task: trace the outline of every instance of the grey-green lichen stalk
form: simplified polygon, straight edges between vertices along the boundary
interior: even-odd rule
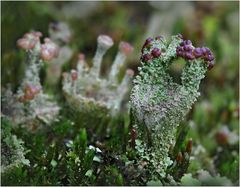
[[[106,35],[100,35],[97,40],[97,49],[95,55],[93,59],[93,64],[91,68],[88,68],[86,63],[84,54],[79,53],[79,58],[76,70],[71,70],[71,73],[63,73],[63,91],[67,101],[72,110],[79,116],[86,116],[91,115],[93,117],[87,117],[85,121],[89,121],[89,119],[94,119],[95,122],[104,118],[117,114],[121,107],[121,104],[127,91],[128,91],[129,83],[134,74],[133,70],[128,69],[120,83],[119,84],[118,77],[120,70],[124,64],[128,55],[132,53],[133,47],[129,43],[121,41],[119,45],[119,50],[114,61],[113,62],[108,78],[101,78],[100,73],[101,66],[103,59],[103,57],[107,51],[113,44],[113,39]],[[83,117],[81,117],[81,120],[84,122]]]
[[[206,71],[212,67],[214,63],[214,58],[210,50],[206,47],[200,48],[195,48],[190,40],[183,40],[182,36],[180,35],[173,36],[170,44],[161,36],[156,37],[155,39],[151,38],[147,39],[142,49],[141,63],[141,67],[139,67],[139,74],[134,81],[134,86],[131,95],[131,114],[133,123],[133,127],[137,134],[136,147],[140,157],[140,162],[147,162],[146,166],[151,174],[153,180],[165,177],[167,168],[172,162],[168,155],[170,146],[174,144],[175,140],[175,131],[180,123],[186,115],[197,98],[200,94],[198,91],[200,82],[204,78]],[[182,72],[181,79],[181,84],[175,83],[168,72],[169,66],[175,61],[173,60],[179,57],[186,59],[186,64]]]
[[[10,87],[8,87],[1,98],[3,104],[2,113],[9,118],[14,125],[24,124],[26,126],[31,130],[39,128],[39,126],[32,122],[43,121],[47,124],[50,124],[51,121],[55,119],[58,114],[60,108],[56,103],[52,101],[51,97],[47,94],[44,93],[41,85],[40,80],[39,72],[44,62],[50,61],[58,56],[58,48],[56,44],[52,42],[49,38],[45,38],[43,43],[41,43],[40,38],[43,35],[39,32],[34,31],[26,33],[22,38],[20,38],[17,42],[18,47],[26,51],[27,56],[25,74],[20,86],[19,87],[16,94],[12,92]]]

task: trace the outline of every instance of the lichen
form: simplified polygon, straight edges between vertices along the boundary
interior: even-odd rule
[[[113,45],[113,41],[109,36],[105,35],[100,35],[97,40],[98,43],[97,48],[95,55],[93,59],[93,64],[91,68],[88,67],[85,59],[85,55],[80,52],[76,70],[74,69],[69,73],[63,73],[63,92],[65,96],[67,102],[73,114],[75,113],[81,121],[83,123],[92,125],[97,122],[100,123],[104,118],[108,118],[115,115],[119,112],[121,108],[121,104],[123,100],[125,95],[129,89],[129,85],[130,81],[133,76],[134,72],[130,69],[126,70],[125,74],[123,78],[119,84],[119,80],[118,82],[119,73],[126,60],[127,56],[133,51],[133,47],[129,43],[125,42],[120,42],[119,46],[119,50],[114,61],[109,74],[107,78],[101,78],[100,73],[101,66],[103,57],[109,48]]]
[[[1,118],[1,123],[2,121],[1,128],[1,173],[3,173],[10,170],[15,167],[21,165],[28,165],[30,164],[29,160],[26,159],[24,155],[25,155],[26,151],[23,146],[24,142],[21,140],[17,138],[17,136],[12,134],[11,130],[10,123],[7,119],[3,118]]]
[[[28,129],[33,130],[38,129],[40,123],[37,123],[37,121],[42,121],[47,124],[48,124],[55,118],[59,111],[59,106],[54,102],[52,100],[49,95],[44,93],[40,81],[39,71],[42,66],[44,62],[48,62],[57,57],[58,53],[58,48],[56,44],[52,42],[49,38],[45,38],[42,45],[39,38],[43,35],[39,32],[32,31],[32,32],[27,33],[21,38],[17,42],[18,47],[25,50],[27,55],[26,62],[26,67],[24,77],[20,85],[17,90],[17,93],[13,93],[10,86],[7,87],[3,93],[1,100],[4,103],[2,112],[4,116],[8,117],[14,125],[24,124]]]
[[[180,123],[189,111],[200,94],[198,90],[200,82],[205,76],[207,69],[212,67],[214,63],[214,57],[208,48],[195,48],[192,44],[190,40],[184,40],[180,34],[172,37],[172,40],[169,45],[166,40],[161,36],[154,38],[148,38],[142,48],[141,65],[139,68],[139,74],[134,81],[134,86],[131,93],[131,115],[133,127],[137,134],[136,145],[136,149],[140,157],[140,162],[144,160],[147,161],[147,168],[153,180],[165,177],[167,168],[172,162],[168,155],[169,149],[175,142],[175,132]],[[175,83],[169,73],[169,66],[179,57],[186,59],[186,64],[182,72],[181,79],[181,84]]]

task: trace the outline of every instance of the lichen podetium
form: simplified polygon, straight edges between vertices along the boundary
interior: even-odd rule
[[[44,38],[44,43],[41,43],[40,38],[42,35],[42,33],[37,31],[32,31],[27,33],[21,38],[17,42],[17,46],[25,51],[27,56],[26,61],[26,67],[23,80],[17,90],[16,94],[13,93],[10,86],[4,91],[0,101],[3,103],[2,112],[3,115],[8,117],[12,123],[16,126],[22,124],[30,130],[33,131],[37,130],[38,128],[42,126],[40,122],[44,122],[44,124],[50,124],[54,120],[55,120],[60,108],[52,99],[49,95],[43,92],[42,86],[40,82],[40,77],[39,73],[41,68],[45,62],[49,62],[58,56],[58,46],[48,38]]]
[[[172,37],[172,41],[169,43],[161,36],[154,38],[148,38],[142,48],[141,65],[139,68],[139,74],[134,81],[134,86],[131,93],[131,117],[133,128],[137,132],[136,147],[140,157],[140,162],[147,161],[147,168],[151,175],[153,180],[165,177],[167,168],[172,162],[168,155],[170,147],[175,141],[175,132],[180,123],[189,111],[200,94],[198,90],[201,81],[205,76],[206,71],[214,66],[214,58],[212,53],[207,47],[195,48],[190,40],[183,40],[183,36],[179,34]],[[176,58],[181,58],[185,59],[186,63],[181,75],[181,84],[175,83],[170,75],[168,71],[170,66]]]
[[[119,44],[119,50],[114,60],[111,68],[107,78],[102,78],[100,75],[101,65],[103,61],[103,57],[107,51],[113,44],[112,38],[106,35],[100,35],[97,40],[97,49],[95,55],[93,59],[93,64],[91,68],[88,68],[86,63],[84,54],[81,53],[80,52],[76,70],[73,70],[69,73],[63,73],[63,91],[70,110],[76,120],[74,121],[81,121],[81,125],[88,127],[86,128],[98,129],[103,120],[105,124],[111,116],[115,116],[119,113],[123,101],[125,96],[129,89],[130,82],[134,74],[133,70],[130,69],[126,70],[125,74],[120,83],[118,79],[120,71],[126,60],[127,56],[133,52],[133,47],[129,43],[122,41]],[[104,125],[104,130],[106,129],[106,125]]]

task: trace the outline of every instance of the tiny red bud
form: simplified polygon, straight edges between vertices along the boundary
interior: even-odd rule
[[[127,55],[133,52],[134,48],[127,42],[121,41],[123,42],[120,42],[119,46],[119,50],[125,54],[126,55]]]
[[[228,138],[229,132],[225,131],[221,131],[217,132],[217,133],[215,137],[218,144],[223,145],[227,145],[228,143]]]
[[[158,48],[154,48],[151,52],[152,56],[156,58],[160,56],[161,54],[161,50]]]
[[[153,40],[154,39],[150,37],[146,39],[145,44],[148,44],[152,42]]]
[[[192,53],[186,52],[185,55],[185,59],[190,60],[191,60],[195,59],[194,55]]]
[[[182,162],[183,158],[183,156],[181,152],[179,152],[176,158],[176,160],[178,163]]]
[[[193,52],[194,56],[197,58],[201,57],[203,55],[202,52],[201,48],[195,48]]]
[[[152,59],[150,58],[152,58],[150,54],[145,54],[142,56],[142,60],[145,62],[150,62],[148,61]]]
[[[186,146],[186,152],[190,155],[192,151],[192,142],[193,144],[192,139],[189,139]]]

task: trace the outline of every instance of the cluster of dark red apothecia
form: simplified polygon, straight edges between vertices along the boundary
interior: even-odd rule
[[[198,48],[194,48],[191,41],[189,40],[184,40],[179,44],[181,45],[176,48],[177,57],[181,57],[187,60],[193,60],[197,58],[203,58],[204,60],[208,65],[208,69],[211,69],[214,65],[214,58],[213,54],[210,50],[209,48],[205,47]]]
[[[156,58],[160,57],[161,53],[161,49],[160,49],[156,47],[154,47],[151,51],[150,55],[149,53],[147,53],[143,55],[142,56],[141,58],[143,62],[149,62],[152,58]],[[152,43],[154,40],[153,38],[149,37],[150,38],[147,38],[142,48],[142,54],[144,50],[146,48],[151,48],[152,44]],[[157,40],[160,40],[164,37],[160,36],[158,36],[154,39]]]
[[[178,47],[177,45],[176,51],[177,57],[181,57],[186,60],[193,60],[199,58],[203,58],[205,63],[207,63],[209,71],[214,65],[214,58],[213,54],[210,50],[210,49],[206,47],[196,48],[193,46],[191,41],[189,40],[184,40],[181,34],[179,34],[176,36],[183,40],[182,41]],[[150,53],[143,54],[141,58],[142,61],[145,62],[150,62],[151,59],[160,57],[161,53],[161,49],[154,47],[151,51]],[[150,38],[147,38],[142,48],[142,54],[145,48],[150,49],[154,40],[153,38],[149,37]],[[157,40],[160,40],[164,37],[160,36],[158,36],[154,39]]]

